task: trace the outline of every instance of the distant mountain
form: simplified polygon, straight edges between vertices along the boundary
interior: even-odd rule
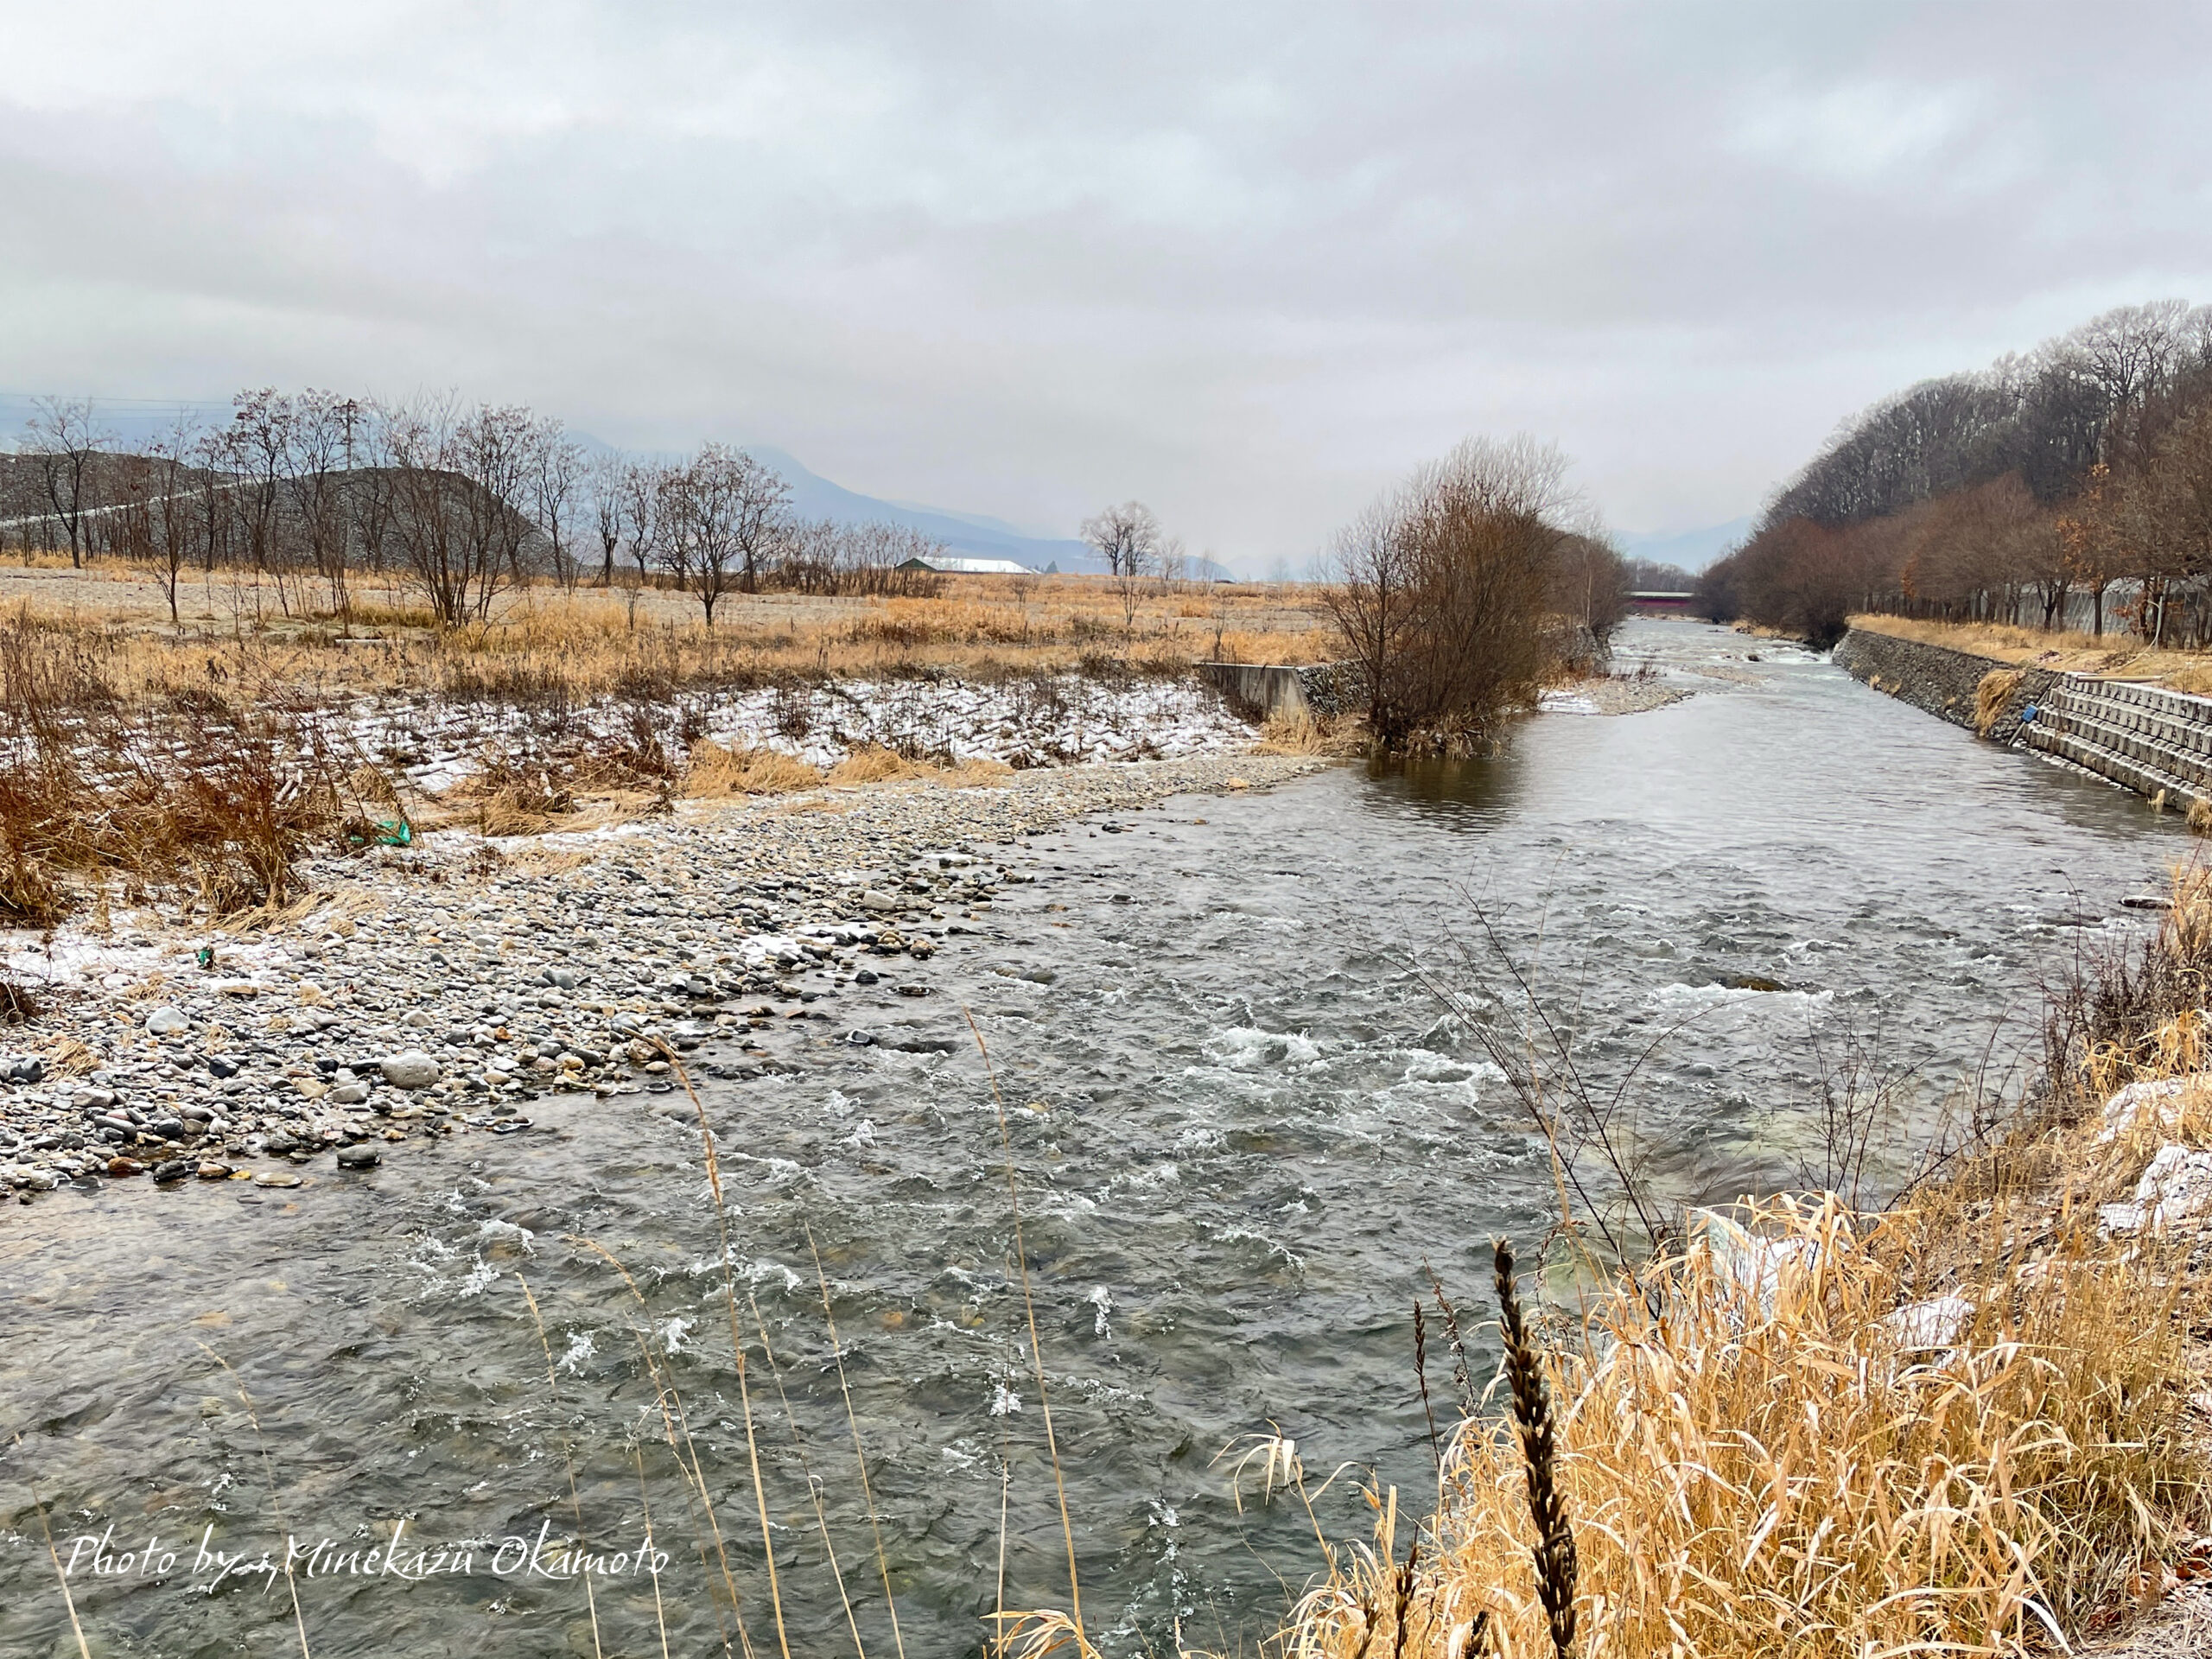
[[[1095,550],[1079,539],[1033,537],[1001,519],[914,503],[871,497],[846,488],[817,474],[788,453],[767,445],[747,445],[750,453],[775,469],[791,487],[793,510],[804,517],[847,523],[892,522],[938,538],[955,555],[1012,559],[1039,572],[1054,564],[1065,574],[1106,574],[1106,565]],[[1189,575],[1194,579],[1233,579],[1233,573],[1216,562],[1193,557],[1189,560]]]
[[[1616,537],[1623,552],[1630,557],[1676,565],[1694,575],[1741,542],[1749,533],[1754,521],[1747,516],[1720,524],[1681,532],[1660,533],[1619,532]]]
[[[1094,550],[1079,540],[1031,537],[996,519],[864,495],[819,476],[786,452],[768,445],[747,445],[749,452],[779,473],[791,487],[792,510],[801,517],[849,524],[889,521],[938,539],[953,553],[970,556],[1011,559],[1039,571],[1056,563],[1064,573],[1103,569]]]
[[[850,524],[888,521],[933,537],[957,555],[1014,560],[1040,572],[1055,564],[1065,574],[1105,574],[1105,565],[1094,550],[1080,540],[1033,536],[998,518],[864,495],[824,479],[779,448],[752,443],[749,451],[779,473],[791,488],[793,511],[802,517]],[[124,448],[139,448],[167,431],[181,408],[211,426],[226,422],[232,408],[226,400],[96,399],[96,417]],[[29,395],[0,392],[0,450],[14,447],[35,410]],[[1234,573],[1214,562],[1192,558],[1189,574],[1194,578],[1230,578]],[[609,454],[614,448],[585,432],[571,435],[593,454]],[[673,454],[655,454],[651,459],[674,459]]]

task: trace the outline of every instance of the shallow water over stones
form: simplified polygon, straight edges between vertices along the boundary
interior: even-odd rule
[[[999,1113],[963,1010],[988,1043],[1017,1167],[1035,1310],[1091,1631],[1109,1653],[1163,1650],[1178,1620],[1192,1645],[1251,1649],[1315,1564],[1308,1523],[1293,1504],[1234,1510],[1217,1452],[1272,1422],[1296,1440],[1315,1484],[1350,1460],[1425,1503],[1426,1433],[1411,1370],[1409,1312],[1426,1258],[1481,1315],[1479,1251],[1499,1231],[1531,1243],[1548,1224],[1549,1175],[1519,1110],[1427,982],[1456,976],[1477,906],[1574,1006],[1592,1074],[1622,1076],[1659,1031],[1679,1027],[1637,1074],[1639,1112],[1675,1190],[1708,1198],[1797,1178],[1821,1062],[1860,1037],[1911,1068],[1923,1111],[1968,1066],[2017,1058],[2038,964],[2081,933],[2148,925],[2121,908],[2183,844],[2132,798],[1965,737],[1806,657],[1684,624],[1648,624],[1626,642],[1709,690],[1651,715],[1537,719],[1501,760],[1381,773],[1343,766],[1266,794],[1189,798],[1041,834],[1007,861],[1024,874],[930,962],[842,996],[836,1018],[775,1033],[773,1069],[701,1086],[729,1209],[725,1259],[691,1105],[682,1093],[535,1101],[528,1133],[449,1140],[294,1190],[69,1188],[10,1216],[0,1242],[6,1451],[0,1650],[74,1651],[29,1491],[35,1482],[67,1562],[78,1535],[107,1534],[111,1561],[157,1535],[155,1572],[99,1574],[85,1546],[70,1585],[92,1637],[110,1652],[207,1655],[297,1645],[285,1579],[235,1575],[209,1594],[199,1548],[253,1557],[296,1534],[299,1611],[315,1655],[590,1654],[590,1606],[564,1561],[572,1458],[588,1548],[626,1563],[592,1584],[607,1653],[700,1653],[739,1648],[727,1580],[754,1651],[777,1644],[730,1346],[735,1308],[792,1651],[852,1647],[808,1493],[817,1480],[862,1640],[892,1647],[815,1272],[820,1249],[909,1652],[976,1652],[997,1594],[1003,1496],[1007,1606],[1065,1605],[1065,1556],[1013,1257]],[[403,1550],[456,1551],[418,1582],[321,1568],[380,1547],[404,1517]],[[667,1443],[671,1422],[705,1475],[719,1548]],[[1354,1471],[1319,1504],[1332,1533],[1361,1529]],[[639,1575],[640,1471],[664,1569]]]

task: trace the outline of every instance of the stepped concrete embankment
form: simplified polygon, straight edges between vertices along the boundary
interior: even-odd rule
[[[1834,660],[1866,684],[1999,742],[2037,749],[2171,809],[2212,811],[2212,700],[2140,682],[2018,665],[1940,645],[1853,627],[1836,648]],[[1992,688],[2001,692],[1985,729],[1981,721],[1981,688],[1993,672],[2007,677]]]

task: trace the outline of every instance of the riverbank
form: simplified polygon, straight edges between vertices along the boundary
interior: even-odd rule
[[[2035,1112],[1969,1137],[1885,1211],[1862,1215],[1830,1192],[1690,1213],[1677,1249],[1637,1266],[1550,1320],[1549,1407],[1477,1394],[1481,1377],[1459,1371],[1461,1419],[1439,1445],[1436,1507],[1403,1511],[1393,1490],[1369,1541],[1334,1549],[1280,1637],[1286,1650],[1346,1658],[1377,1649],[1428,1656],[1547,1651],[1561,1609],[1588,1652],[1729,1655],[1930,1651],[2124,1656],[2197,1651],[2212,1623],[2212,1085],[2190,1036],[2212,944],[2212,874],[2178,871],[2166,921],[2145,950],[2051,967],[2050,1095]],[[1572,1546],[1548,1554],[1529,1521],[1538,1490],[1554,1493]],[[1432,1316],[1459,1346],[1459,1317],[1439,1290]],[[1548,1412],[1538,1452],[1526,1428]]]
[[[1260,1649],[1318,1562],[1313,1536],[1357,1537],[1372,1516],[1358,1486],[1399,1493],[1396,1562],[1436,1488],[1408,1315],[1433,1266],[1456,1304],[1478,1382],[1491,1373],[1488,1240],[1541,1241],[1554,1220],[1555,1165],[1491,1055],[1436,998],[1484,970],[1478,929],[1573,1004],[1576,1064],[1594,1091],[1624,1100],[1648,1169],[1688,1204],[1828,1185],[1821,1092],[1881,1103],[1865,1177],[1886,1192],[1975,1077],[2005,1080],[2035,1014],[2019,995],[2044,967],[2154,924],[2126,904],[2186,842],[2123,798],[1897,710],[1816,658],[1675,622],[1631,626],[1627,647],[1707,691],[1643,720],[1529,719],[1506,753],[1471,763],[1327,766],[1276,787],[1079,819],[968,851],[1003,874],[983,909],[942,901],[930,957],[852,950],[876,986],[803,950],[839,944],[785,919],[801,962],[761,966],[817,1001],[744,990],[706,1020],[675,969],[741,968],[683,953],[748,922],[673,912],[780,906],[782,885],[683,887],[697,843],[661,842],[647,881],[594,880],[580,916],[550,866],[527,903],[476,903],[465,868],[377,898],[341,961],[403,1042],[423,1040],[406,1017],[495,1005],[560,1039],[543,972],[588,932],[635,953],[618,967],[676,1045],[700,1099],[632,1066],[632,1095],[551,1089],[514,1103],[529,1130],[410,1134],[374,1171],[262,1160],[316,1186],[92,1179],[65,1184],[0,1230],[0,1291],[12,1310],[0,1408],[26,1428],[0,1514],[0,1649],[47,1652],[67,1626],[29,1492],[35,1485],[67,1553],[83,1530],[256,1549],[286,1529],[434,1542],[553,1535],[635,1541],[646,1509],[674,1558],[657,1588],[597,1600],[606,1651],[717,1650],[731,1602],[711,1534],[720,1528],[755,1651],[773,1651],[758,1509],[766,1503],[793,1652],[851,1650],[843,1586],[869,1652],[893,1651],[874,1521],[909,1652],[969,1651],[1006,1608],[1068,1606],[1063,1477],[1089,1636],[1102,1655]],[[461,1639],[588,1649],[591,1611],[577,1583],[501,1586],[481,1576],[396,1587],[319,1579],[299,1589],[316,1655],[431,1651]],[[94,1644],[298,1646],[286,1592],[209,1594],[178,1578],[72,1582]],[[1213,1452],[1274,1426],[1317,1471],[1349,1466],[1307,1515],[1248,1478],[1240,1514]],[[618,858],[637,831],[616,824],[590,837],[498,843],[510,868],[583,849]],[[1452,1628],[1428,1629],[1441,1559],[1423,1537],[1412,1653],[1447,1659]],[[1761,1518],[1697,1507],[1731,1547],[1696,1564],[1727,1581]],[[1431,1316],[1428,1382],[1441,1428],[1452,1422],[1449,1343]],[[660,1427],[679,1390],[710,1503]],[[1496,1557],[1484,1592],[1525,1595],[1525,1539]],[[1770,1528],[1752,1577],[1808,1540],[1795,1510]],[[470,843],[442,834],[355,861],[366,870]],[[719,1149],[726,1234],[702,1168],[702,1122]],[[381,994],[386,964],[425,967],[414,1001]],[[864,1433],[870,1493],[855,1482],[844,1384]],[[1641,1423],[1663,1447],[1677,1420],[1656,1399]],[[495,959],[462,957],[474,933],[515,938]],[[733,1341],[750,1364],[751,1420],[737,1397]],[[522,1055],[511,1041],[471,1054],[505,1072]],[[706,810],[677,797],[646,829]]]
[[[1948,722],[2000,742],[2009,742],[2018,734],[2023,711],[2047,698],[2062,680],[2056,671],[1989,656],[1877,626],[1888,619],[1857,618],[1833,652],[1833,660],[1861,682]]]
[[[2074,673],[2116,677],[2190,694],[2212,694],[2212,654],[2156,648],[2132,633],[2116,632],[2104,635],[2045,631],[1994,624],[1950,624],[1862,613],[1847,620],[1851,630],[1933,645],[2009,666],[2056,674]]]
[[[2150,800],[2154,810],[2180,811],[2195,830],[2212,830],[2212,700],[2132,676],[2091,674],[1981,656],[1945,645],[1855,623],[1835,648],[1834,661],[1868,685],[1997,742],[2024,747]]]
[[[741,1081],[780,1065],[781,1034],[798,1022],[834,1025],[855,1007],[927,997],[929,958],[983,932],[1006,870],[998,850],[1075,817],[1138,812],[1177,794],[1265,788],[1321,764],[1301,757],[1244,755],[1014,773],[983,788],[896,782],[737,803],[690,802],[594,833],[498,840],[448,831],[423,844],[303,863],[308,897],[236,931],[179,927],[152,909],[124,909],[10,944],[3,973],[37,1017],[0,1035],[0,1180],[25,1199],[68,1181],[149,1176],[286,1185],[373,1163],[415,1137],[525,1130],[529,1103],[553,1092],[611,1096],[671,1088],[664,1045],[713,1077]]]

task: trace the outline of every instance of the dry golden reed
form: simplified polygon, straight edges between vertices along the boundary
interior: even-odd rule
[[[1978,735],[1987,737],[2009,702],[2018,691],[2024,677],[2018,670],[1993,670],[1984,675],[1976,686],[1974,726]]]
[[[2031,1271],[1990,1232],[1987,1255],[1947,1292],[1958,1300],[1907,1315],[1923,1217],[1856,1217],[1834,1202],[1768,1204],[1736,1222],[1715,1219],[1667,1269],[1662,1313],[1624,1288],[1592,1306],[1584,1345],[1554,1363],[1560,1414],[1556,1478],[1578,1541],[1580,1652],[1597,1656],[2031,1654],[2096,1609],[2133,1599],[2139,1580],[2206,1520],[2205,1491],[2182,1440],[2182,1369],[2171,1262],[2073,1241]],[[1494,1651],[1507,1659],[1553,1653],[1558,1626],[1542,1603],[1523,1456],[1509,1426],[1481,1417],[1462,1425],[1445,1463],[1441,1510],[1429,1519],[1402,1639],[1406,1654],[1456,1659],[1480,1614]],[[1379,1527],[1375,1542],[1338,1550],[1283,1636],[1286,1650],[1304,1659],[1353,1659],[1392,1592],[1391,1541]]]
[[[785,794],[821,786],[824,778],[820,770],[794,757],[767,747],[734,748],[703,738],[692,745],[682,782],[682,792],[692,798],[715,798],[747,795]]]
[[[210,685],[280,685],[301,690],[586,699],[625,692],[938,671],[980,678],[1069,671],[1109,660],[1123,671],[1176,675],[1199,659],[1294,664],[1322,660],[1332,650],[1307,589],[1258,583],[1206,589],[1183,583],[1147,582],[1128,618],[1110,583],[1086,577],[946,578],[936,597],[833,597],[789,593],[730,595],[709,629],[684,594],[652,586],[638,593],[533,582],[505,595],[490,622],[442,631],[406,587],[360,577],[346,613],[288,609],[249,573],[226,573],[194,587],[181,627],[172,627],[156,584],[124,567],[105,567],[97,576],[62,572],[13,609],[11,626],[67,634],[99,655],[106,680],[133,702]]]

